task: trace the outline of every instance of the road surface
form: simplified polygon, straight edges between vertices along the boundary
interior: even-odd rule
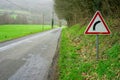
[[[0,80],[47,80],[48,70],[49,72],[49,67],[51,66],[52,60],[55,54],[56,49],[58,40],[60,36],[61,30],[60,28],[56,29],[55,29],[41,33],[40,33],[33,35],[18,39],[10,41],[4,43],[0,43]]]

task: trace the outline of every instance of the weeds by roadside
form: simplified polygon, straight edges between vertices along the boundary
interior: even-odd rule
[[[109,36],[99,36],[100,40],[100,60],[98,61],[96,61],[95,44],[95,36],[89,35],[84,35],[85,27],[79,28],[80,25],[76,25],[70,28],[63,29],[62,34],[61,45],[60,50],[59,63],[58,61],[59,71],[59,80],[119,80],[120,78],[120,67],[119,69],[120,63],[120,40],[119,33],[117,33],[117,32]]]

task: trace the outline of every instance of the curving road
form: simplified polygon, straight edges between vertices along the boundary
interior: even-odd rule
[[[52,60],[55,54],[56,49],[58,40],[60,36],[61,30],[62,29],[58,28],[56,29],[55,29],[41,33],[40,33],[33,35],[32,35],[18,39],[10,41],[4,43],[0,43],[0,80],[47,80],[48,70],[49,72],[49,67],[51,66]]]

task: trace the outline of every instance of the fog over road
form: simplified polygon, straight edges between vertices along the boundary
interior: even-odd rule
[[[49,72],[49,67],[51,66],[52,60],[55,54],[56,49],[58,40],[60,36],[61,30],[62,29],[58,28],[56,29],[55,29],[41,33],[40,33],[33,35],[18,39],[11,41],[9,41],[4,43],[0,43],[0,80],[47,80],[48,70]]]

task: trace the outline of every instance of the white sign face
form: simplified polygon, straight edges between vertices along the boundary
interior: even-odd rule
[[[87,28],[85,32],[85,34],[110,34],[110,31],[104,20],[99,11],[97,11],[90,23]]]

